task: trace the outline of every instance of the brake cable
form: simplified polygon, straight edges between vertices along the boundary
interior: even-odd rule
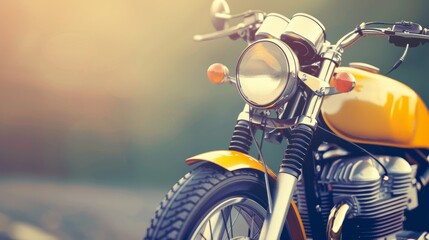
[[[261,142],[260,144],[257,142],[254,134],[251,125],[249,125],[249,130],[251,134],[254,143],[255,143],[258,153],[258,160],[262,160],[264,167],[264,177],[266,188],[267,197],[268,203],[268,211],[270,215],[272,212],[272,198],[269,181],[268,171],[267,164],[263,156],[262,151],[262,145],[264,137],[266,126],[266,118],[267,117],[263,116],[261,124],[263,129],[262,132]],[[252,116],[254,112],[254,108],[251,108],[249,112],[250,112],[249,117],[250,122],[252,122]]]
[[[387,75],[389,74],[396,69],[404,62],[405,58],[407,55],[409,47],[409,44],[407,44],[405,48],[404,52],[400,58],[386,74]]]
[[[385,167],[380,161],[377,157],[364,148],[352,142],[340,137],[334,133],[320,126],[318,126],[316,127],[327,133],[335,137],[339,138],[344,141],[359,149],[360,150],[365,153],[378,163],[383,170],[384,172],[384,176],[387,177],[383,179],[385,180],[388,180],[389,178],[387,169]]]

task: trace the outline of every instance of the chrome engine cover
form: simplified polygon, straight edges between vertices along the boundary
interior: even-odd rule
[[[385,176],[383,169],[376,161],[371,158],[363,156],[364,157],[347,158],[343,158],[335,160],[323,166],[321,173],[318,179],[318,185],[320,200],[320,210],[323,217],[325,228],[330,209],[336,204],[347,202],[353,207],[344,224],[343,233],[343,239],[389,239],[403,229],[404,211],[406,209],[408,200],[408,192],[411,186],[412,173],[412,169],[409,163],[400,157],[378,156],[378,158],[388,172],[388,177]],[[309,224],[309,218],[306,208],[305,193],[303,183],[299,181],[297,189],[297,197],[298,207],[302,216],[306,231],[307,236],[311,237],[311,232]]]

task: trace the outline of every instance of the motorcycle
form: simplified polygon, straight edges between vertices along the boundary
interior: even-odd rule
[[[232,16],[225,0],[214,0],[211,7],[211,20],[217,32],[193,37],[197,41],[211,40],[223,37],[245,40],[248,44],[239,58],[236,68],[236,77],[230,76],[228,68],[221,64],[212,64],[208,70],[208,78],[216,84],[229,83],[235,86],[245,102],[244,109],[238,116],[228,150],[207,152],[187,159],[185,163],[196,167],[174,185],[160,204],[147,231],[146,240],[169,239],[294,239],[429,239],[429,111],[419,96],[406,85],[379,73],[379,68],[363,63],[353,63],[348,66],[341,66],[341,57],[346,49],[365,37],[384,36],[395,46],[406,48],[404,54],[392,69],[396,68],[402,63],[409,48],[416,47],[429,41],[429,30],[416,23],[404,21],[396,22],[364,22],[333,44],[327,41],[323,23],[308,14],[298,13],[289,18],[279,14],[253,10]],[[277,174],[268,167],[263,155],[262,146],[263,141],[280,143],[285,141],[286,149]],[[248,154],[253,144],[259,155],[255,158]],[[257,141],[257,130],[263,137]],[[239,24],[228,27],[233,20]]]

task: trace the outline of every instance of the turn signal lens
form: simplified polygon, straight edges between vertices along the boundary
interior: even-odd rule
[[[354,89],[356,83],[355,78],[353,75],[347,72],[338,72],[331,80],[330,85],[335,88],[338,92],[342,93],[349,92]]]
[[[228,80],[229,71],[227,67],[222,64],[218,63],[215,63],[208,67],[207,74],[208,78],[211,82],[215,84],[219,84],[227,82]]]

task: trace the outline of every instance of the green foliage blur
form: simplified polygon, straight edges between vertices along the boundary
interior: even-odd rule
[[[110,103],[101,117],[90,118],[93,107],[72,117],[81,124],[70,128],[68,113],[92,104],[91,97],[69,108],[65,105],[47,113],[54,118],[64,115],[67,120],[59,124],[50,122],[50,117],[43,120],[43,124],[35,125],[24,122],[22,126],[12,118],[13,113],[7,113],[0,121],[0,170],[3,176],[25,176],[52,177],[68,180],[90,181],[140,187],[168,187],[192,168],[184,165],[184,159],[203,152],[227,148],[237,115],[243,107],[243,102],[234,87],[228,85],[216,86],[207,81],[206,70],[211,63],[220,62],[228,66],[233,75],[237,58],[246,45],[242,40],[233,41],[227,38],[208,42],[193,42],[192,35],[212,32],[209,13],[211,1],[194,0],[145,3],[137,4],[137,1],[116,1],[115,3],[127,9],[138,10],[136,15],[119,14],[117,19],[130,17],[134,24],[115,26],[119,34],[126,28],[127,35],[115,36],[114,43],[127,50],[121,62],[128,64],[118,76],[108,73],[90,75],[98,81],[80,83],[78,88],[72,83],[88,72],[74,75],[70,80],[70,72],[75,73],[76,69],[61,72],[48,68],[43,71],[57,71],[53,85],[62,83],[66,80],[70,83],[61,90],[66,91],[74,86],[71,94],[78,94],[86,89],[97,89],[96,94],[108,94]],[[334,42],[363,21],[394,21],[407,20],[417,22],[429,28],[428,1],[345,1],[335,0],[313,1],[249,1],[228,0],[232,13],[237,13],[252,9],[274,12],[290,17],[295,13],[302,12],[312,15],[319,19],[326,27],[328,40]],[[366,62],[379,67],[383,73],[387,72],[401,55],[403,50],[388,43],[387,39],[373,37],[357,43],[344,54],[343,65],[353,62]],[[411,49],[403,65],[389,76],[407,84],[418,92],[425,102],[429,103],[429,79],[426,74],[429,63],[429,47],[425,45],[419,48]],[[2,55],[0,71],[8,71],[8,74],[0,74],[0,88],[21,89],[22,85],[6,85],[2,79],[12,79],[22,72],[18,53],[9,51]],[[283,153],[283,146],[266,144],[264,151],[272,169],[277,170]],[[0,95],[0,117],[10,105],[23,100],[15,95],[10,97],[4,90]],[[35,142],[44,142],[36,147],[22,147],[21,143],[30,136],[22,131],[36,134]],[[64,99],[59,92],[57,96],[46,102],[38,102],[37,109],[56,101],[76,101],[72,98]],[[55,94],[57,87],[52,89],[35,98]],[[40,111],[21,117],[36,119]],[[115,16],[116,7],[105,13]],[[59,8],[52,9],[47,5],[47,11],[64,11]],[[119,93],[108,91],[123,88]],[[109,26],[106,22],[105,31],[109,32]],[[0,31],[7,26],[0,24]],[[106,67],[102,63],[94,67]],[[108,47],[102,51],[110,52]]]

